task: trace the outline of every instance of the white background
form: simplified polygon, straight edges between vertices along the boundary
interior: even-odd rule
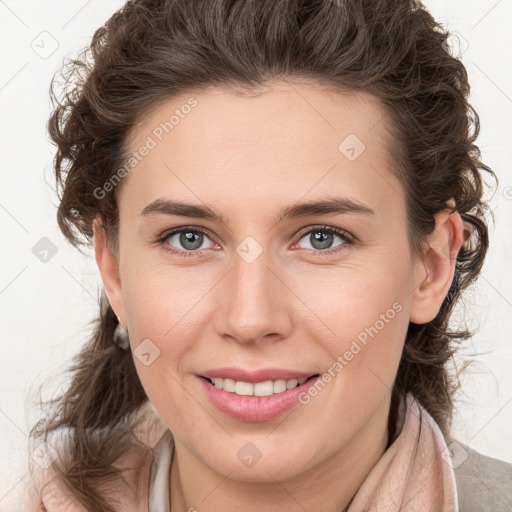
[[[66,56],[71,55],[89,42],[93,32],[124,2],[120,1],[24,1],[0,0],[1,74],[0,78],[1,150],[0,224],[2,231],[0,258],[0,315],[2,356],[0,363],[0,511],[10,510],[10,504],[27,475],[27,432],[35,419],[32,404],[27,400],[50,376],[56,379],[45,389],[53,389],[64,382],[63,372],[90,332],[88,324],[98,313],[97,296],[101,281],[93,256],[83,256],[66,242],[57,227],[55,215],[57,202],[51,171],[53,147],[48,141],[46,124],[50,111],[48,88],[52,76]],[[512,133],[512,48],[509,29],[512,19],[511,0],[450,2],[430,1],[425,3],[436,18],[462,37],[462,58],[467,68],[472,89],[470,101],[480,115],[481,133],[478,141],[484,162],[497,172],[501,184],[491,201],[497,223],[491,227],[491,247],[481,278],[458,312],[458,318],[465,314],[470,328],[479,328],[478,332],[465,346],[457,360],[476,352],[475,362],[462,379],[462,391],[458,394],[452,435],[480,452],[512,463],[511,427],[512,423],[512,348],[510,332],[512,313],[512,185],[511,159]],[[57,247],[57,254],[45,264],[32,253],[32,247],[43,237],[48,237]],[[34,50],[44,31],[48,32],[59,48],[44,60]],[[52,43],[45,34],[48,49]]]

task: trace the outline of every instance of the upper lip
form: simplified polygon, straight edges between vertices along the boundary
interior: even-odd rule
[[[206,370],[199,375],[209,378],[221,378],[250,383],[255,383],[269,381],[298,379],[307,378],[317,374],[314,372],[302,372],[293,370],[274,368],[268,368],[250,371],[239,368],[229,367],[222,368]]]

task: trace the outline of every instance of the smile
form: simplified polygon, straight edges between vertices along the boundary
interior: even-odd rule
[[[318,376],[317,374],[307,378],[283,380],[285,379],[279,379],[274,381],[270,380],[262,382],[252,383],[241,381],[236,381],[232,379],[215,378],[211,378],[203,377],[218,389],[221,389],[227,392],[243,396],[255,396],[259,397],[282,393],[288,390],[293,389],[311,379]]]

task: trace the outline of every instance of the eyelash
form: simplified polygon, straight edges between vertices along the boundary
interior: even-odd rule
[[[168,252],[179,257],[186,258],[197,256],[202,256],[206,250],[194,250],[188,251],[175,249],[165,242],[170,236],[185,232],[199,232],[210,238],[207,230],[199,227],[191,226],[184,226],[163,233],[156,238],[155,243],[162,246]],[[301,234],[297,240],[297,242],[301,240],[306,235],[319,231],[337,235],[342,239],[344,243],[331,249],[321,250],[311,250],[315,253],[319,253],[320,257],[331,255],[344,249],[346,245],[355,245],[355,237],[349,235],[346,231],[330,226],[321,225],[315,226]]]

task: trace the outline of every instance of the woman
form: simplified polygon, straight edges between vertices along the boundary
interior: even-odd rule
[[[512,500],[510,491],[511,465],[481,455],[449,437],[455,381],[446,367],[455,350],[453,343],[471,334],[447,329],[450,315],[463,290],[479,275],[488,246],[482,173],[495,173],[478,159],[478,117],[467,101],[469,89],[465,67],[445,49],[448,34],[417,1],[161,1],[130,1],[95,32],[90,53],[71,63],[67,94],[57,103],[48,127],[57,148],[55,171],[61,195],[57,218],[61,230],[73,245],[93,244],[105,291],[94,337],[78,356],[70,388],[54,403],[54,412],[33,428],[33,441],[47,441],[46,469],[33,467],[33,510],[156,511],[306,510],[339,511],[386,510],[431,511],[509,510]]]

